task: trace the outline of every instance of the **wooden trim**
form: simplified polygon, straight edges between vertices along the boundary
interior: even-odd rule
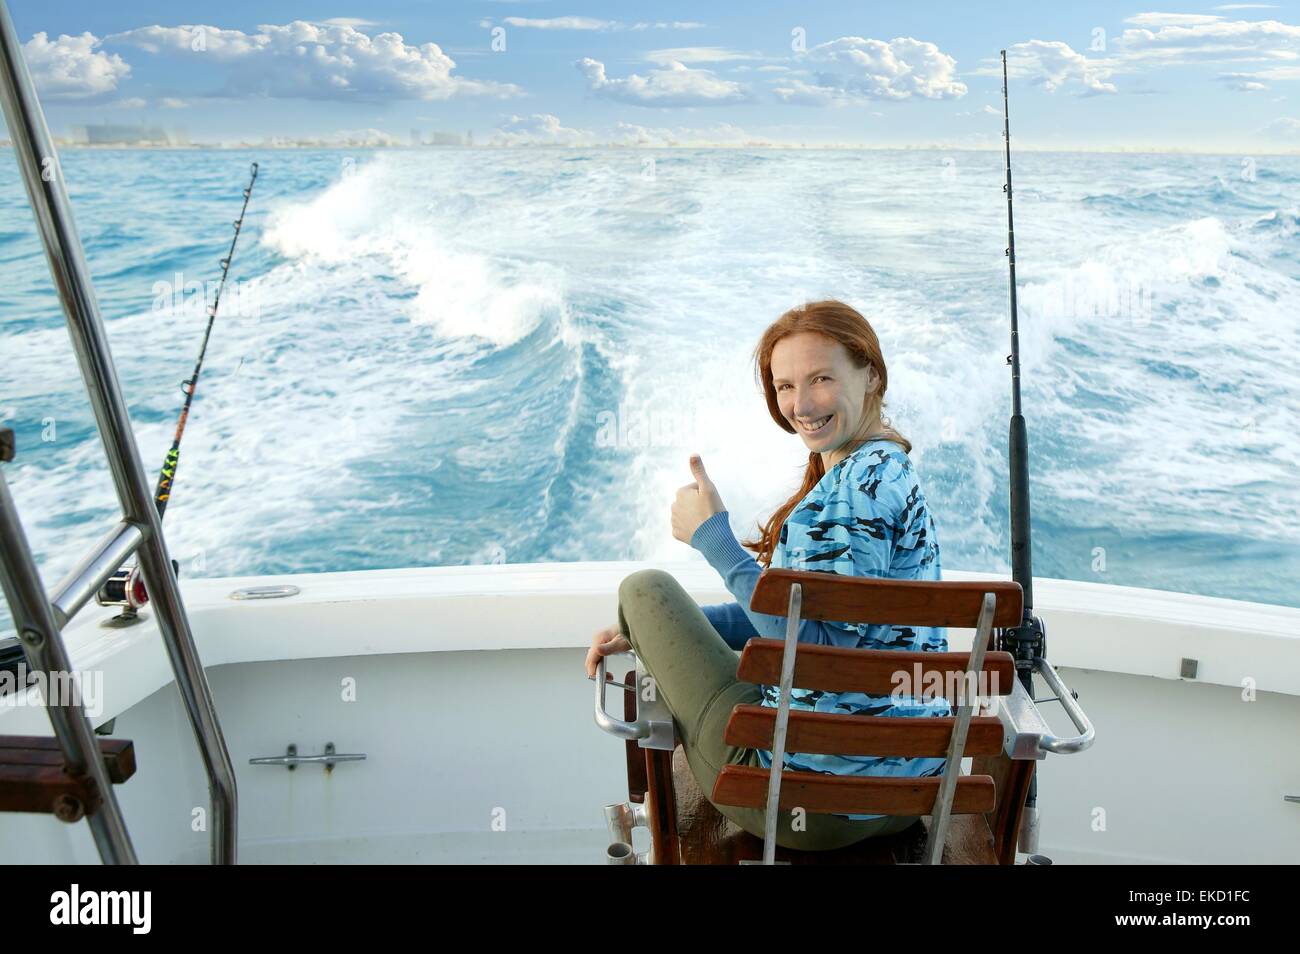
[[[793,685],[800,688],[839,692],[854,691],[880,696],[888,696],[901,686],[910,695],[926,698],[935,694],[942,695],[961,684],[969,663],[969,653],[918,652],[895,650],[871,650],[804,644],[798,644]],[[749,640],[742,653],[737,674],[739,680],[756,684],[779,685],[784,645],[782,640],[755,637]],[[1015,676],[1014,658],[1007,651],[986,652],[981,676],[976,676],[993,696],[1010,694]]]
[[[640,747],[636,739],[625,740],[625,756],[629,795],[629,802],[641,804],[645,802],[648,784],[645,750]],[[634,689],[620,691],[624,698],[623,719],[628,722],[634,721],[637,715],[636,695],[635,691],[636,679],[636,672],[634,668],[625,675],[624,684]]]
[[[985,816],[994,841],[994,849],[999,864],[1008,865],[1014,864],[1025,803],[1037,762],[1031,759],[1014,760],[1001,753],[993,757],[973,759],[973,773],[990,775],[994,780],[998,798],[994,810]]]
[[[779,804],[781,808],[803,807],[807,812],[824,813],[902,815],[930,815],[933,811],[941,779],[937,777],[903,778],[860,776],[843,776],[811,772],[786,770],[782,774]],[[766,805],[769,770],[756,767],[729,765],[723,767],[713,790],[712,801],[717,804],[741,807],[762,808]],[[987,776],[961,776],[957,783],[952,809],[953,814],[987,813],[995,808],[994,780]]]
[[[97,811],[103,801],[93,779],[86,773],[68,773],[63,754],[56,738],[45,736],[0,736],[0,812],[56,813],[65,820],[72,821]],[[131,740],[98,739],[110,783],[121,784],[135,773],[134,749]]]
[[[648,782],[646,798],[648,825],[651,838],[651,863],[657,865],[680,865],[680,848],[678,834],[676,797],[673,778],[673,752],[665,750],[643,749]]]
[[[62,768],[64,764],[64,757],[57,738],[50,736],[0,736],[0,765],[55,765]],[[137,771],[132,740],[120,739],[97,738],[110,781],[115,784],[123,784]]]
[[[905,718],[886,716],[868,716],[791,710],[787,729],[786,750],[790,752],[915,757],[945,757],[956,717]],[[777,709],[770,707],[743,704],[735,706],[724,733],[724,741],[731,745],[768,750],[772,748]],[[1002,753],[1004,728],[998,716],[972,716],[962,757],[991,756]]]
[[[928,627],[976,628],[984,594],[993,593],[996,598],[994,627],[1016,626],[1022,622],[1023,594],[1020,585],[1012,581],[918,581],[850,576],[825,572],[811,572],[776,568],[763,571],[752,596],[750,608],[756,612],[784,617],[788,613],[790,584],[797,582],[802,588],[800,617],[806,619]]]

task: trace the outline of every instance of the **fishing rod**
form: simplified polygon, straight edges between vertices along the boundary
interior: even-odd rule
[[[165,458],[155,492],[155,502],[161,519],[166,509],[179,459],[179,450],[207,347],[218,310],[248,204],[258,173],[258,163],[254,161],[251,165],[251,177],[248,185],[243,191],[243,203],[239,217],[233,224],[234,232],[227,256],[220,260],[222,274],[213,303],[207,308],[208,320],[200,350],[192,376],[180,385],[186,396],[179,418],[173,442]]]
[[[243,202],[239,216],[233,223],[234,232],[227,255],[219,263],[222,268],[221,278],[212,304],[207,306],[207,324],[192,375],[183,381],[180,386],[185,398],[179,417],[172,444],[165,457],[154,493],[155,504],[161,521],[169,501],[179,461],[179,451],[209,342],[253,188],[257,178],[259,166],[257,162],[252,162],[250,181],[243,191]],[[97,602],[102,605],[124,606],[121,616],[115,617],[114,622],[124,624],[135,620],[138,609],[149,599],[137,565],[123,567],[106,582],[97,595]],[[179,568],[173,559],[173,568]]]
[[[1005,181],[1003,188],[1007,202],[1007,248],[1011,336],[1011,354],[1007,357],[1012,379],[1012,411],[1009,434],[1009,495],[1012,577],[1021,587],[1023,595],[1022,620],[1018,626],[998,630],[998,647],[1014,656],[1018,677],[1030,699],[1034,699],[1033,674],[1046,655],[1045,623],[1033,613],[1032,551],[1027,429],[1021,406],[1018,318],[1009,120],[1007,64],[1006,51],[1002,50],[1004,117]],[[1031,780],[1025,804],[1025,818],[1022,827],[1021,850],[1033,853],[1037,848],[1036,774]]]

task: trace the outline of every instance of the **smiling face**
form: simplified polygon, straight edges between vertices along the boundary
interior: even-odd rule
[[[792,425],[810,450],[820,452],[827,471],[854,451],[862,439],[881,430],[878,403],[867,399],[879,389],[880,379],[873,367],[856,368],[848,351],[838,342],[817,333],[797,333],[780,339],[771,352],[771,370],[780,412]],[[868,419],[866,411],[869,404],[877,404]]]

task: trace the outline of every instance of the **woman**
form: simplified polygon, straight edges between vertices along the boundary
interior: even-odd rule
[[[742,548],[730,528],[727,511],[699,456],[690,458],[695,481],[678,490],[671,514],[674,537],[701,551],[738,602],[699,607],[667,572],[645,569],[625,578],[619,589],[619,624],[596,634],[585,663],[590,678],[600,657],[632,649],[642,661],[673,716],[691,768],[704,794],[709,794],[724,764],[771,767],[771,752],[725,745],[722,732],[735,704],[777,705],[777,688],[738,682],[736,651],[754,636],[785,638],[786,619],[749,610],[755,584],[765,566],[851,575],[926,580],[942,578],[935,527],[908,454],[912,445],[881,417],[888,377],[878,339],[866,320],[846,303],[832,300],[810,303],[785,313],[764,332],[754,356],[771,417],[787,432],[798,433],[810,452],[802,486]],[[826,850],[906,829],[918,820],[914,817],[780,813],[777,844],[797,849]],[[797,637],[802,642],[858,648],[947,651],[945,629],[803,620]],[[791,708],[872,715],[939,716],[952,714],[947,700],[796,690],[792,692]],[[786,768],[851,775],[917,776],[940,774],[944,759],[786,753]],[[764,811],[717,805],[718,811],[751,833],[763,836]]]

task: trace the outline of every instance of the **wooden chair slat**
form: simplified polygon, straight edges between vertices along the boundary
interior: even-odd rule
[[[787,770],[782,773],[779,806],[784,809],[799,807],[815,813],[901,815],[929,815],[933,810],[941,779],[937,777],[907,778],[848,776]],[[750,766],[727,765],[721,769],[711,799],[717,804],[741,807],[762,808],[766,805],[769,770]],[[995,787],[991,776],[961,776],[957,782],[952,809],[953,814],[987,813],[995,808]]]
[[[53,811],[57,799],[64,795],[71,796],[87,807],[88,812],[98,807],[99,800],[90,776],[69,776],[60,765],[21,764],[3,763],[0,767],[0,812],[24,812],[49,813]]]
[[[676,802],[674,806],[678,833],[678,863],[692,865],[733,865],[742,860],[756,861],[763,857],[763,839],[749,833],[721,814],[700,789],[688,765],[683,748],[679,746],[675,752],[672,765]],[[921,860],[925,839],[924,819],[904,832],[893,835],[870,837],[844,848],[825,851],[804,851],[778,847],[775,854],[778,861],[802,865],[844,865],[916,863]],[[969,821],[987,830],[983,815],[954,817],[954,824]],[[945,847],[945,861],[951,860]]]
[[[784,617],[788,613],[790,584],[797,582],[802,586],[800,618],[855,623],[869,623],[905,626],[974,628],[977,624],[984,594],[993,593],[997,599],[993,627],[1017,626],[1022,620],[1023,594],[1020,585],[1012,581],[985,580],[975,581],[910,581],[783,569],[765,569],[756,586],[749,606],[756,612]]]
[[[820,754],[937,757],[946,756],[956,717],[917,717],[866,716],[791,710],[787,729],[786,751]],[[732,745],[768,750],[772,748],[777,712],[775,708],[756,705],[736,705],[726,728],[723,740]],[[997,716],[972,716],[962,757],[993,756],[1002,753],[1004,726]]]
[[[43,736],[0,736],[0,765],[15,767],[24,765],[45,767],[54,766],[62,770],[64,763],[63,755],[56,738]],[[135,772],[136,766],[132,740],[100,738],[98,742],[111,783],[117,784],[125,783]]]
[[[855,691],[878,696],[890,696],[898,686],[905,687],[905,694],[925,697],[930,687],[937,687],[939,696],[951,699],[948,692],[960,684],[969,663],[969,653],[916,652],[896,650],[867,650],[805,644],[800,644],[796,656],[793,685],[798,688],[839,692]],[[779,684],[783,652],[783,640],[753,637],[743,650],[737,674],[740,681],[771,685]],[[982,674],[977,674],[977,689],[986,689],[990,695],[1007,695],[1012,691],[1015,668],[1013,657],[1007,651],[986,652]]]

